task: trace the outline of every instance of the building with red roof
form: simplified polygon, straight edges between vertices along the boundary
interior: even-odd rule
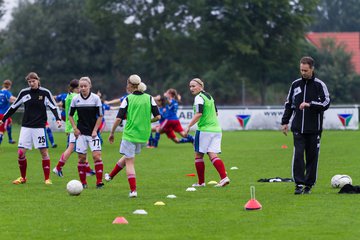
[[[352,59],[351,61],[353,65],[356,72],[356,73],[360,74],[360,32],[310,32],[312,33],[307,33],[306,36],[307,40],[311,42],[312,44],[318,48],[322,47],[321,46],[321,39],[331,38],[335,40],[336,43],[343,43],[345,46],[345,50],[352,54]]]

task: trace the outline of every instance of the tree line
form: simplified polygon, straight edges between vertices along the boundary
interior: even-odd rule
[[[359,31],[360,11],[355,11],[359,7],[355,0],[342,1],[338,0],[197,0],[63,0],[39,0],[31,1],[22,0],[13,13],[13,18],[8,27],[0,32],[0,73],[3,79],[8,78],[14,80],[14,92],[25,86],[24,76],[30,71],[39,72],[43,85],[55,93],[66,92],[66,85],[72,79],[88,75],[93,81],[93,88],[106,94],[106,98],[118,97],[125,93],[126,77],[133,73],[139,74],[148,86],[148,92],[152,94],[160,94],[170,87],[175,88],[181,93],[184,104],[191,104],[192,98],[188,92],[188,81],[194,77],[201,77],[205,82],[205,89],[212,93],[219,104],[238,105],[262,105],[283,104],[291,81],[299,77],[298,62],[302,55],[310,55],[315,57],[318,77],[327,83],[335,103],[351,103],[359,100],[356,93],[360,81],[350,64],[351,54],[345,52],[344,48],[336,46],[331,40],[324,41],[325,50],[318,50],[305,41],[304,34],[308,31],[333,31]],[[346,12],[352,12],[351,20]],[[0,16],[4,13],[0,10]]]

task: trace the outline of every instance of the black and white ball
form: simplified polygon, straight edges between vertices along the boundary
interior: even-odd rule
[[[82,183],[78,180],[72,180],[67,183],[67,191],[70,195],[74,196],[78,196],[83,191],[83,187]]]
[[[348,184],[352,184],[352,180],[350,176],[346,175],[342,175],[336,174],[338,175],[333,176],[331,180],[331,186],[334,188],[341,188],[345,185]]]

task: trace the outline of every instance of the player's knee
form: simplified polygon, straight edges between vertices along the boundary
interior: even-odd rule
[[[86,162],[86,155],[84,154],[79,154],[78,157],[79,162],[84,163]]]
[[[18,158],[21,159],[25,157],[25,153],[22,149],[18,149]]]

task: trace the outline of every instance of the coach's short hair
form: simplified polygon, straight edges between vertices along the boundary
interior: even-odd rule
[[[300,63],[301,64],[307,64],[311,67],[309,68],[313,68],[315,63],[314,59],[312,57],[308,56],[305,56],[301,58]]]

